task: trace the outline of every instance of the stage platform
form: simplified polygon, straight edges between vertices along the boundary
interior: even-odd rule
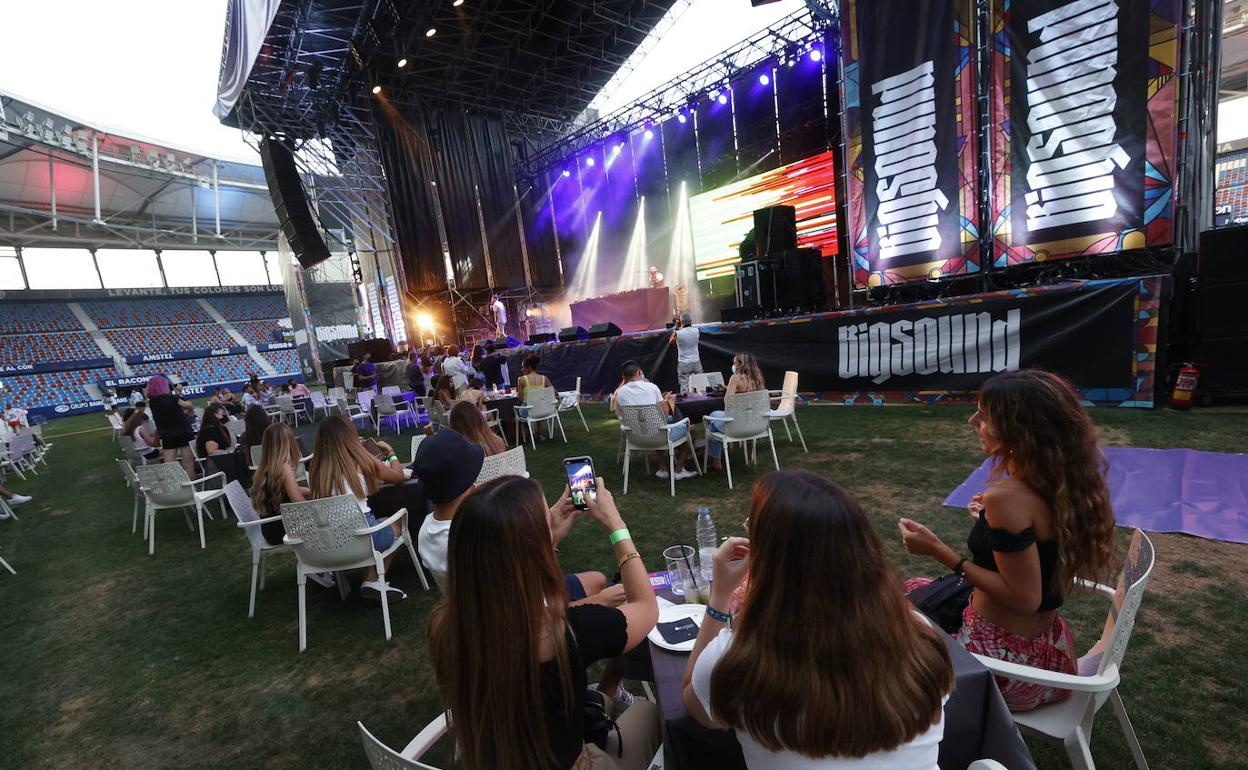
[[[705,371],[730,372],[732,355],[740,350],[756,355],[770,388],[779,388],[786,370],[799,371],[801,392],[846,403],[970,401],[983,380],[1000,371],[1037,366],[1066,375],[1092,403],[1149,408],[1155,404],[1156,372],[1165,370],[1159,361],[1161,320],[1170,296],[1168,275],[1133,278],[1075,282],[965,296],[946,300],[735,323],[701,323],[701,358]],[[581,391],[589,398],[606,396],[618,385],[621,364],[636,359],[651,380],[665,390],[676,390],[676,348],[669,329],[629,333],[613,338],[566,343],[552,343],[513,349],[508,357],[513,382],[524,356],[534,352],[542,358],[540,369],[560,390],[573,389],[578,375],[582,378]]]
[[[571,303],[570,307],[573,325],[588,329],[596,324],[613,323],[623,332],[634,332],[661,329],[671,320],[672,312],[670,293],[666,287],[639,289]]]

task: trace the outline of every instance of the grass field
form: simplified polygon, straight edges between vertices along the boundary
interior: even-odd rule
[[[249,556],[243,533],[228,522],[209,522],[205,551],[175,512],[158,518],[157,554],[150,558],[139,535],[130,533],[132,496],[112,462],[118,452],[100,415],[59,420],[47,428],[53,466],[25,483],[10,476],[9,488],[36,496],[32,504],[16,509],[22,520],[0,522],[0,552],[19,572],[0,576],[0,768],[123,767],[367,767],[354,724],[358,718],[389,744],[401,746],[440,710],[424,641],[424,622],[436,596],[422,592],[407,557],[400,557],[391,576],[412,597],[393,608],[394,639],[385,643],[379,609],[309,586],[309,650],[297,653],[297,613],[292,559],[276,556],[254,619],[247,619]],[[1153,768],[1228,768],[1248,766],[1248,547],[1158,534],[1159,562],[1126,660],[1121,691]],[[810,408],[799,411],[811,453],[778,440],[781,467],[806,467],[841,482],[871,511],[900,574],[936,574],[935,565],[904,553],[893,524],[902,514],[926,522],[951,544],[962,543],[969,524],[965,512],[940,507],[940,500],[982,460],[962,408]],[[679,483],[674,501],[665,482],[637,473],[624,497],[615,460],[617,433],[601,405],[586,406],[591,433],[567,421],[568,445],[547,441],[528,457],[529,470],[553,498],[560,489],[561,457],[588,452],[613,490],[650,570],[659,569],[662,547],[692,540],[696,505],[710,504],[722,534],[739,532],[757,468],[741,469],[735,493],[721,474]],[[1106,444],[1241,451],[1248,435],[1248,414],[1099,410],[1094,414]],[[610,548],[598,528],[583,522],[560,547],[565,570],[611,569]],[[1099,768],[1127,768],[1131,761],[1109,708],[1098,719],[1091,746]],[[1083,650],[1095,640],[1107,609],[1092,599],[1074,599],[1064,609]],[[1034,742],[1030,744],[1041,768],[1066,768],[1065,754]]]

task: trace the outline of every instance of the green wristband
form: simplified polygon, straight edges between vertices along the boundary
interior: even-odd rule
[[[397,454],[391,453],[387,458],[387,462],[394,461],[398,459],[398,458]]]
[[[613,545],[625,540],[631,540],[631,534],[627,528],[621,528],[610,533],[610,541]]]

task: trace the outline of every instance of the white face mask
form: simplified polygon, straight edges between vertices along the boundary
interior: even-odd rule
[[[731,370],[734,375],[738,372],[738,368],[736,364],[735,363],[731,366]]]

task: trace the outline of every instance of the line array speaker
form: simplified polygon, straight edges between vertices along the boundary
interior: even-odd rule
[[[590,339],[600,339],[620,336],[622,332],[620,328],[610,321],[592,325],[588,331],[588,335]]]
[[[583,327],[575,326],[563,327],[558,334],[558,340],[561,342],[570,342],[588,339],[588,333]]]
[[[782,253],[797,248],[796,219],[796,211],[794,206],[774,206],[754,211],[754,238],[757,258],[761,259],[778,257]]]
[[[260,141],[259,148],[266,181],[280,227],[301,266],[307,269],[328,259],[330,254],[311,211],[291,150],[282,141],[272,137],[266,137]]]

